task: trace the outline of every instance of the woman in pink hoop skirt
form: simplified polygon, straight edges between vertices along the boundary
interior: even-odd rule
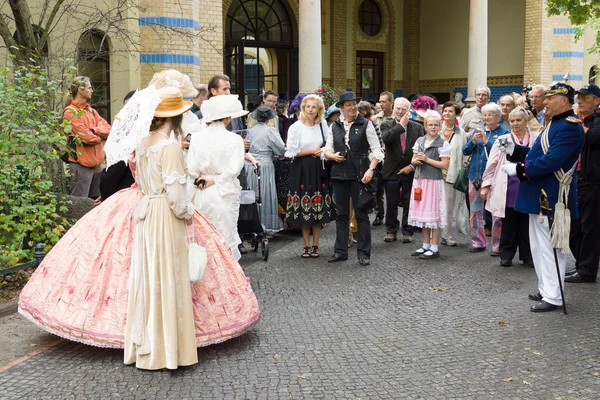
[[[19,298],[19,312],[41,328],[60,337],[98,347],[123,348],[128,298],[128,285],[133,245],[134,220],[132,215],[142,196],[135,184],[130,188],[117,192],[80,219],[50,251],[22,291]],[[195,240],[206,249],[208,260],[204,276],[200,282],[191,285],[197,348],[219,343],[243,334],[258,322],[260,314],[257,301],[248,279],[225,241],[202,215],[196,211],[194,217]]]

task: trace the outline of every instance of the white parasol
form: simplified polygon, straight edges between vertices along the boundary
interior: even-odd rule
[[[127,163],[131,154],[142,141],[144,137],[149,136],[149,129],[157,106],[162,100],[158,95],[155,87],[152,85],[142,90],[138,90],[116,116],[104,148],[107,159],[107,169],[120,161]]]

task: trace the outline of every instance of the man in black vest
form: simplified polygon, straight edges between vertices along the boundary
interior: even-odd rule
[[[576,92],[577,96],[579,119],[583,121],[583,127],[585,134],[585,140],[580,159],[580,165],[577,174],[578,198],[580,218],[573,221],[570,236],[570,248],[576,260],[576,271],[565,277],[565,281],[574,283],[589,282],[596,282],[600,259],[600,124],[600,88],[594,84],[588,84]]]
[[[357,248],[358,261],[362,266],[370,265],[371,243],[370,223],[368,216],[368,207],[361,209],[359,199],[359,186],[369,183],[372,179],[377,165],[383,158],[381,147],[373,123],[363,117],[358,113],[355,94],[351,92],[345,92],[340,97],[338,105],[342,112],[340,118],[331,126],[326,143],[324,157],[334,162],[331,171],[331,178],[333,185],[334,202],[337,208],[336,229],[336,240],[334,248],[334,255],[327,261],[332,262],[348,260],[348,251],[347,240],[349,232],[349,205],[351,197],[358,225]]]
[[[407,243],[413,242],[413,230],[408,224],[408,217],[411,191],[415,168],[411,163],[413,153],[412,149],[417,139],[424,135],[423,125],[409,120],[410,102],[404,98],[397,98],[394,103],[394,119],[385,121],[381,127],[381,134],[386,150],[382,171],[382,178],[384,183],[386,199],[386,222],[387,233],[384,239],[385,242],[393,242],[397,240],[397,232],[399,228],[398,213],[398,202],[401,191],[402,193],[403,212],[402,221],[402,242]]]

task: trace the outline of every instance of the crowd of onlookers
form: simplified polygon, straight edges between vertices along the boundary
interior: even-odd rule
[[[433,94],[394,98],[391,92],[381,92],[378,101],[357,99],[352,91],[342,93],[337,103],[326,106],[320,94],[299,94],[290,101],[281,99],[273,90],[264,92],[247,116],[233,118],[227,129],[243,136],[246,150],[244,167],[239,176],[247,189],[257,190],[256,167],[260,166],[262,199],[260,218],[269,238],[287,228],[300,228],[304,240],[301,257],[319,258],[320,229],[331,221],[336,221],[336,242],[331,262],[348,259],[348,248],[356,245],[359,262],[367,266],[370,262],[371,242],[369,213],[374,212],[373,226],[386,225],[385,242],[412,243],[416,233],[422,233],[423,244],[412,255],[424,259],[440,257],[440,245],[457,246],[456,231],[470,238],[469,252],[485,252],[491,235],[490,255],[499,258],[501,266],[511,266],[517,253],[523,264],[534,266],[528,236],[528,218],[514,208],[519,185],[519,179],[501,172],[502,166],[510,162],[495,144],[498,137],[510,133],[515,143],[531,147],[551,116],[546,115],[544,105],[545,87],[537,85],[524,88],[523,92],[503,95],[495,102],[490,102],[491,91],[487,86],[474,90],[474,104],[464,105],[462,93],[456,92],[454,100],[438,104]],[[596,85],[587,85],[576,93],[579,118],[593,129],[600,102],[600,91]],[[226,75],[215,75],[207,85],[199,85],[192,110],[202,124],[202,103],[212,97],[230,93],[230,81]],[[583,149],[588,154],[586,171],[577,177],[586,194],[590,186],[595,190],[595,150]],[[589,234],[584,232],[586,251],[573,250],[573,254],[583,253],[595,267],[583,274],[582,280],[595,280],[599,255],[597,249],[591,249]],[[579,205],[585,218],[576,221],[576,231],[590,232],[594,241],[599,237],[588,213],[596,208],[584,201]],[[374,200],[365,203],[362,195],[373,188]],[[243,243],[238,246],[242,255],[248,251]],[[588,198],[598,198],[593,190]]]
[[[534,266],[528,237],[528,217],[514,209],[520,180],[501,172],[502,166],[511,161],[494,145],[497,138],[510,132],[516,144],[531,147],[549,119],[544,110],[545,87],[537,85],[524,88],[523,92],[503,95],[495,102],[490,102],[491,93],[489,87],[478,87],[474,93],[474,104],[465,106],[461,93],[456,93],[454,100],[439,104],[433,95],[416,95],[409,98],[395,98],[391,92],[382,92],[378,101],[356,99],[351,91],[341,95],[339,102],[325,109],[322,99],[315,95],[298,95],[292,102],[278,101],[275,92],[265,93],[277,122],[268,124],[272,132],[259,134],[272,139],[251,145],[250,153],[266,152],[264,160],[275,157],[274,176],[263,184],[273,186],[272,207],[263,207],[263,219],[272,233],[289,226],[300,226],[304,237],[303,257],[318,257],[320,227],[332,219],[337,221],[336,242],[332,262],[348,259],[348,248],[356,244],[359,262],[368,265],[370,256],[370,231],[368,213],[374,212],[373,226],[386,225],[385,242],[413,242],[415,233],[422,232],[423,245],[412,254],[422,259],[439,258],[439,245],[456,246],[456,231],[470,237],[469,252],[485,252],[491,235],[490,256],[498,257],[501,266],[512,266],[516,253],[524,265]],[[600,92],[594,84],[577,91],[577,104],[582,122],[589,121],[600,103]],[[372,178],[377,181],[375,201],[368,209],[357,206],[361,191]],[[248,124],[249,130],[268,130]],[[584,278],[592,280],[592,272]]]

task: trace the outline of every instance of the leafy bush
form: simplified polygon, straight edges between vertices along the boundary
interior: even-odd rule
[[[2,103],[0,110],[0,269],[33,259],[33,247],[36,242],[44,243],[47,251],[56,243],[68,227],[66,202],[58,198],[55,192],[56,186],[53,182],[53,174],[63,167],[58,154],[65,150],[65,131],[71,130],[68,122],[63,120],[61,108],[56,102],[61,99],[60,82],[51,80],[44,68],[35,66],[0,67],[0,96]]]

